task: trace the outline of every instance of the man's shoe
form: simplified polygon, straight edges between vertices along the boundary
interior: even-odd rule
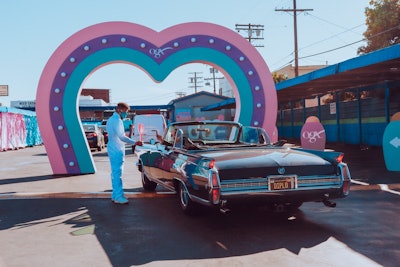
[[[113,199],[112,198],[112,202],[115,204],[129,204],[129,200],[124,197],[119,197],[121,198]]]

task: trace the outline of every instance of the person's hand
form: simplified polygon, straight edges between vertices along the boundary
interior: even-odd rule
[[[157,140],[161,142],[162,140],[162,136],[158,134],[158,132],[159,131],[155,130]]]
[[[136,141],[135,145],[139,146],[143,146],[143,142],[141,141]]]

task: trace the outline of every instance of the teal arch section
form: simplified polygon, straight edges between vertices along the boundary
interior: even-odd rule
[[[197,62],[208,63],[219,66],[229,75],[237,87],[241,103],[253,103],[253,98],[252,91],[246,75],[232,58],[222,53],[212,49],[199,47],[185,49],[172,55],[159,64],[147,55],[142,52],[129,48],[119,47],[104,49],[90,55],[81,62],[74,70],[71,74],[66,85],[63,100],[63,113],[67,130],[70,136],[75,136],[71,140],[73,149],[74,149],[81,173],[95,173],[95,168],[92,156],[84,138],[78,117],[78,113],[77,101],[82,83],[96,68],[117,62],[124,62],[138,66],[157,82],[161,82],[166,79],[171,72],[183,65]],[[250,124],[253,114],[252,112],[241,112],[238,121],[246,125]]]

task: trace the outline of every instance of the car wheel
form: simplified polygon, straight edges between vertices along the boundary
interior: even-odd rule
[[[189,214],[189,215],[193,214],[193,213],[195,209],[195,204],[190,198],[189,193],[186,187],[183,183],[179,183],[179,193],[178,191],[180,204],[182,210],[185,214]]]
[[[142,184],[143,188],[147,191],[155,191],[156,187],[157,187],[157,183],[154,182],[150,180],[149,179],[145,173],[144,170],[142,170],[141,175]]]
[[[100,147],[99,145],[97,148],[98,151],[102,151],[102,147],[100,143]]]

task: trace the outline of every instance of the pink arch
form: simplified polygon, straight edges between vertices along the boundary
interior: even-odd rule
[[[58,146],[57,137],[57,130],[50,126],[51,118],[50,114],[54,112],[53,108],[50,104],[50,96],[54,88],[52,88],[55,77],[60,74],[59,72],[62,65],[68,58],[72,52],[82,46],[86,41],[108,35],[118,34],[130,36],[132,35],[139,36],[154,44],[159,47],[171,40],[190,34],[212,36],[226,40],[235,45],[239,50],[244,51],[247,58],[255,67],[260,76],[264,76],[261,80],[265,98],[261,104],[265,106],[265,111],[268,116],[265,116],[260,126],[264,127],[271,136],[275,139],[276,131],[275,123],[276,119],[277,103],[275,87],[267,65],[258,52],[243,38],[235,32],[218,25],[207,23],[195,22],[176,25],[159,32],[157,32],[141,25],[125,22],[106,22],[88,27],[78,32],[67,39],[58,47],[48,61],[43,71],[39,82],[36,99],[36,103],[38,120],[42,135],[54,174],[64,174],[69,173],[68,169],[63,158],[63,148]],[[237,108],[236,119],[242,108],[240,98],[237,98]],[[238,96],[240,93],[233,82],[235,95]]]

